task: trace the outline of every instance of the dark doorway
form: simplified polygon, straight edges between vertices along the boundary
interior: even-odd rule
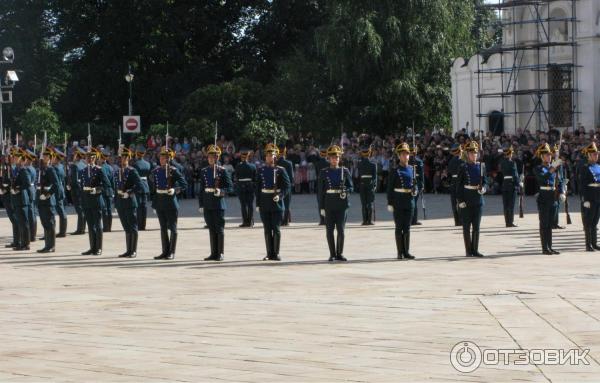
[[[504,130],[504,114],[498,111],[494,111],[490,113],[489,118],[489,131],[491,131],[494,136],[499,136],[503,134]]]

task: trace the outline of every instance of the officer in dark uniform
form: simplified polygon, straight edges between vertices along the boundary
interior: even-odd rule
[[[279,150],[274,144],[267,144],[264,150],[265,161],[265,165],[258,170],[256,186],[256,209],[260,214],[263,225],[267,255],[262,259],[265,260],[281,261],[279,254],[281,235],[280,229],[284,216],[285,209],[284,198],[286,194],[290,193],[291,185],[287,171],[282,167],[276,165],[276,160]]]
[[[106,149],[101,152],[100,164],[103,172],[109,181],[109,184],[103,190],[102,196],[104,200],[104,206],[102,214],[103,232],[112,232],[112,213],[116,187],[115,183],[114,170],[109,161],[110,154]]]
[[[67,156],[55,146],[52,150],[53,154],[52,159],[52,164],[58,179],[58,187],[55,194],[56,204],[56,212],[59,217],[59,231],[56,237],[61,238],[66,237],[67,223],[67,215],[65,207],[66,200],[65,189],[65,183],[66,177],[65,168],[62,163]]]
[[[561,180],[557,175],[557,171],[561,164],[561,160],[556,160],[552,161],[552,152],[548,144],[541,144],[535,152],[540,158],[542,163],[535,168],[535,175],[539,190],[537,198],[537,202],[540,224],[540,236],[543,254],[558,254],[560,253],[552,248],[552,233],[554,217],[558,206],[556,192],[562,190]],[[564,201],[566,198],[565,194],[559,192],[558,199]]]
[[[452,145],[450,150],[452,157],[448,163],[448,175],[450,178],[450,185],[449,189],[450,193],[451,205],[452,210],[455,224],[455,226],[461,226],[461,221],[459,211],[457,204],[458,204],[456,197],[457,191],[457,185],[458,173],[460,168],[464,162],[461,158],[462,156],[462,148],[460,144],[456,143]]]
[[[199,211],[204,214],[204,218],[209,230],[209,235],[211,254],[203,260],[208,261],[222,261],[224,254],[224,241],[225,211],[226,207],[225,200],[225,196],[232,190],[233,186],[229,173],[223,167],[218,165],[218,160],[222,154],[220,147],[213,145],[209,145],[207,149],[208,165],[201,170],[200,177],[199,200]]]
[[[55,240],[56,236],[55,227],[56,203],[56,198],[59,188],[59,179],[55,169],[51,163],[55,154],[52,148],[46,147],[42,155],[39,181],[37,187],[37,202],[40,218],[44,231],[44,236],[45,246],[36,252],[41,253],[49,253],[55,251]]]
[[[38,215],[36,199],[36,190],[38,178],[37,171],[34,166],[34,162],[37,157],[33,151],[26,150],[25,165],[27,170],[30,172],[30,176],[32,181],[30,185],[29,192],[30,203],[28,206],[28,213],[30,229],[30,242],[35,242],[37,234],[37,215]]]
[[[343,256],[345,233],[344,233],[347,216],[347,212],[350,205],[348,198],[353,189],[352,179],[348,169],[339,165],[343,151],[338,145],[331,145],[326,152],[330,163],[329,167],[321,170],[318,180],[318,193],[320,202],[319,204],[322,208],[320,214],[325,217],[326,231],[326,235],[330,253],[329,261],[344,261],[348,260]],[[337,242],[334,238],[334,230],[337,229]]]
[[[579,175],[579,180],[581,200],[581,208],[585,238],[585,243],[586,251],[600,250],[600,248],[597,243],[597,227],[600,217],[600,166],[598,162],[599,153],[596,145],[593,141],[581,151],[587,158],[587,163],[580,168]]]
[[[115,178],[117,195],[116,194],[115,203],[119,218],[125,232],[126,246],[126,252],[118,256],[120,257],[129,258],[135,258],[137,255],[138,231],[138,220],[137,215],[138,209],[137,192],[143,189],[142,181],[136,169],[129,164],[130,161],[136,154],[124,146],[120,151],[119,155],[120,159],[120,166]]]
[[[147,203],[150,191],[148,180],[152,167],[150,163],[144,159],[145,151],[137,151],[136,153],[137,161],[132,165],[137,171],[140,177],[142,188],[136,191],[136,197],[138,205],[137,212],[138,230],[146,230],[147,210]]]
[[[153,259],[165,259],[169,260],[174,259],[175,255],[177,240],[177,225],[179,206],[177,196],[178,193],[187,188],[187,183],[177,168],[169,163],[175,155],[174,150],[163,147],[160,153],[160,166],[157,166],[151,173],[151,180],[150,184],[154,189],[154,194],[152,202],[152,206],[158,216],[161,233],[162,253]]]
[[[15,150],[11,147],[2,157],[2,162],[0,165],[0,193],[2,200],[2,202],[12,226],[12,231],[13,235],[11,243],[5,245],[6,248],[10,248],[17,247],[19,232],[17,220],[11,199],[11,187],[14,170],[14,156]]]
[[[292,162],[286,159],[287,153],[287,149],[285,145],[279,147],[279,154],[276,164],[282,167],[286,170],[292,189],[294,186],[294,166]],[[290,188],[290,192],[286,194],[284,198],[284,202],[285,210],[283,219],[282,226],[288,226],[291,221],[291,205],[292,193]]]
[[[520,182],[519,176],[516,163],[512,158],[513,154],[513,146],[507,145],[503,150],[504,157],[500,164],[500,170],[503,176],[502,191],[503,208],[506,227],[518,227],[514,222],[514,210],[518,188],[522,188],[524,186]]]
[[[317,177],[318,178],[322,170],[329,167],[329,163],[326,158],[327,158],[327,149],[323,147],[320,151],[320,156],[318,161],[314,164]],[[319,219],[319,225],[325,225],[325,217],[320,213],[323,208],[320,204],[321,201],[319,197],[318,190],[316,195],[317,195]]]
[[[472,141],[465,147],[466,155],[466,163],[462,164],[459,170],[457,181],[457,200],[463,227],[463,236],[465,247],[467,257],[484,257],[478,250],[480,234],[480,225],[484,203],[483,194],[485,194],[487,186],[485,174],[485,165],[481,162],[477,162],[479,147],[476,141]]]
[[[105,201],[102,195],[104,188],[110,187],[110,182],[106,175],[102,170],[102,166],[95,164],[102,154],[98,148],[90,147],[87,153],[87,164],[83,169],[79,171],[79,177],[82,187],[82,206],[87,225],[90,245],[90,249],[82,253],[82,255],[102,255],[103,239],[102,214],[105,208]]]
[[[17,163],[13,171],[10,191],[11,195],[11,202],[14,210],[18,231],[17,240],[13,249],[19,251],[26,251],[30,250],[30,234],[29,213],[31,201],[29,194],[32,182],[30,170],[29,172],[25,165],[28,155],[23,149],[17,148],[15,154]]]
[[[557,176],[562,189],[559,194],[566,194],[566,186],[567,188],[565,170],[564,166],[557,167]],[[565,227],[559,225],[559,215],[561,203],[564,202],[557,198],[557,207],[554,214],[552,229],[565,229]],[[552,154],[555,158],[559,158],[560,149],[557,143],[552,148]]]
[[[236,191],[240,202],[242,219],[242,223],[238,227],[250,227],[254,226],[254,222],[253,217],[254,209],[253,205],[254,201],[255,184],[257,172],[256,166],[248,162],[249,156],[249,151],[246,149],[242,149],[240,153],[240,162],[235,169],[235,179]]]
[[[81,171],[87,167],[83,160],[85,157],[86,152],[77,146],[73,151],[73,161],[70,165],[70,176],[68,181],[67,188],[70,191],[72,203],[77,215],[77,226],[75,232],[71,233],[71,235],[80,235],[85,234],[86,226],[86,222],[83,210],[82,201],[83,194],[82,185],[82,181],[80,178]]]
[[[375,190],[377,186],[377,166],[369,160],[371,153],[371,147],[367,148],[363,148],[360,152],[361,159],[358,165],[358,174],[360,181],[359,191],[362,209],[362,225],[373,225],[374,211]]]
[[[395,149],[395,153],[399,159],[398,167],[390,171],[387,184],[387,191],[388,211],[393,213],[395,225],[395,236],[398,259],[415,259],[409,252],[410,246],[410,229],[415,201],[413,197],[417,193],[416,180],[416,171],[415,166],[409,165],[410,149],[408,143],[401,143]]]
[[[411,225],[421,225],[422,223],[418,221],[418,201],[419,197],[424,191],[424,164],[422,160],[418,157],[418,147],[414,147],[411,151],[411,155],[409,161],[409,165],[414,167],[416,170],[416,187],[417,193],[414,197],[414,203],[412,220]]]

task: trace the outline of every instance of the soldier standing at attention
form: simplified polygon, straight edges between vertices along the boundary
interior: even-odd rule
[[[11,200],[11,185],[15,167],[14,164],[15,159],[14,155],[15,151],[12,147],[7,153],[3,155],[2,162],[0,165],[0,194],[2,198],[2,202],[12,226],[13,239],[11,243],[5,245],[6,248],[12,248],[17,246],[19,235],[19,231],[16,213]]]
[[[145,152],[142,150],[136,152],[137,161],[133,162],[133,166],[137,171],[141,180],[141,188],[136,191],[136,197],[138,205],[137,212],[138,230],[146,230],[147,210],[147,203],[150,190],[148,180],[152,167],[150,163],[144,159]]]
[[[85,234],[86,227],[86,223],[82,205],[82,198],[83,194],[82,185],[82,181],[80,178],[81,171],[87,167],[83,160],[85,153],[81,148],[76,147],[73,152],[73,162],[70,166],[70,179],[68,180],[67,189],[70,191],[72,203],[75,209],[77,216],[77,226],[75,232],[71,233],[71,235],[80,235]]]
[[[120,257],[129,258],[133,258],[137,257],[138,227],[137,210],[138,204],[136,192],[142,188],[142,182],[136,169],[129,164],[130,160],[134,157],[135,153],[125,147],[120,149],[120,166],[116,177],[116,187],[117,195],[115,199],[115,203],[119,218],[125,232],[126,244],[126,252],[118,256]]]
[[[326,158],[327,158],[327,148],[322,148],[319,153],[320,155],[319,159],[317,163],[315,163],[315,170],[317,177],[317,181],[321,171],[321,170],[329,167],[329,163]],[[317,194],[319,221],[319,225],[325,225],[325,216],[321,215],[322,207],[320,204],[321,202],[318,191],[317,189]]]
[[[500,170],[503,176],[502,191],[503,208],[506,227],[518,227],[514,222],[514,209],[517,196],[517,188],[525,186],[520,183],[520,181],[516,163],[512,158],[513,154],[513,146],[508,146],[503,149],[504,157],[500,164]]]
[[[329,262],[348,260],[343,256],[345,233],[345,226],[349,204],[348,198],[353,189],[352,179],[348,168],[338,166],[343,152],[340,146],[332,145],[327,150],[327,155],[329,160],[330,166],[321,170],[318,180],[318,192],[321,209],[320,214],[325,217],[326,231],[326,235],[330,253]],[[334,232],[337,228],[337,241],[334,237]]]
[[[561,160],[556,160],[551,163],[552,157],[552,152],[548,144],[541,144],[535,152],[540,158],[542,163],[535,168],[535,175],[539,190],[537,202],[540,224],[540,235],[543,254],[549,255],[560,253],[552,248],[552,232],[555,214],[558,207],[558,200],[565,201],[566,197],[561,191],[563,190],[560,178],[558,176],[558,169],[561,165]],[[559,193],[557,200],[556,196],[557,189]]]
[[[275,164],[275,160],[279,150],[274,144],[267,144],[264,150],[265,164],[258,172],[256,186],[256,209],[260,214],[261,220],[263,224],[267,255],[262,259],[265,260],[281,261],[279,254],[281,237],[280,227],[284,216],[285,207],[284,202],[284,196],[290,192],[291,184],[286,171],[284,168]]]
[[[56,148],[52,148],[53,153],[52,160],[52,164],[58,178],[58,189],[55,194],[56,204],[56,212],[59,217],[59,231],[56,237],[61,238],[66,237],[67,223],[67,215],[65,207],[65,202],[66,198],[65,191],[65,185],[66,177],[65,168],[61,162],[65,160],[66,156],[63,152]]]
[[[37,201],[40,218],[44,231],[44,236],[45,246],[36,252],[40,253],[49,253],[55,251],[55,240],[56,236],[55,227],[56,203],[56,196],[59,190],[59,179],[55,169],[51,164],[55,152],[47,146],[42,154],[41,168],[37,170],[40,172],[37,197]]]
[[[408,143],[401,143],[395,149],[395,153],[399,159],[398,168],[390,170],[388,178],[387,189],[388,211],[393,213],[395,225],[395,236],[398,259],[415,259],[409,252],[410,246],[410,228],[414,211],[413,207],[415,203],[414,196],[417,192],[415,168],[414,166],[409,165],[410,149]]]
[[[106,175],[96,163],[102,154],[98,148],[90,147],[87,153],[87,166],[81,170],[79,176],[82,186],[82,205],[87,225],[90,245],[90,249],[82,253],[82,255],[102,255],[103,239],[102,214],[105,208],[105,202],[102,196],[104,188],[109,187],[109,181]]]
[[[226,209],[225,198],[226,194],[232,190],[233,186],[230,176],[224,167],[217,165],[222,152],[218,146],[213,145],[209,145],[207,149],[208,165],[201,170],[200,175],[199,204],[199,212],[204,214],[204,218],[209,230],[209,235],[211,254],[203,260],[208,261],[222,261],[224,254],[224,243],[225,209]]]
[[[459,170],[457,182],[457,200],[463,227],[463,236],[466,254],[467,257],[484,257],[478,250],[480,234],[480,225],[484,203],[483,195],[486,191],[485,166],[483,163],[477,161],[479,146],[476,141],[472,141],[465,147],[466,153],[466,163],[462,165]]]
[[[579,176],[580,178],[579,183],[581,186],[582,206],[581,211],[583,216],[584,230],[586,245],[586,251],[590,251],[600,250],[600,248],[597,243],[597,226],[600,219],[600,166],[598,162],[599,155],[597,145],[593,142],[582,150],[582,153],[587,156],[587,164],[581,167]]]
[[[243,148],[240,153],[240,163],[235,167],[236,189],[241,207],[242,223],[238,227],[250,227],[254,226],[254,221],[253,217],[254,209],[253,205],[254,201],[255,183],[257,172],[256,166],[248,162],[249,156],[249,150]]]
[[[102,196],[104,199],[104,206],[102,214],[103,232],[112,232],[112,216],[113,204],[115,193],[115,183],[114,170],[109,161],[110,153],[106,149],[101,152],[100,161],[102,171],[110,182],[103,190]]]
[[[418,201],[420,194],[424,192],[424,164],[422,160],[418,156],[418,145],[411,149],[411,155],[409,160],[409,164],[415,168],[416,172],[416,186],[417,194],[413,196],[414,202],[413,213],[411,225],[421,225],[422,223],[418,221]]]
[[[177,196],[179,192],[187,189],[187,183],[177,168],[169,163],[175,155],[175,152],[171,149],[163,147],[160,153],[160,166],[157,166],[151,173],[152,182],[151,183],[155,190],[151,207],[155,210],[159,220],[161,235],[162,253],[153,259],[163,259],[170,260],[174,259],[175,255],[177,239],[177,225],[179,206]]]
[[[374,225],[373,221],[374,215],[374,209],[375,191],[377,184],[377,166],[369,160],[371,153],[371,147],[367,148],[363,148],[360,152],[361,159],[358,165],[358,174],[360,181],[360,187],[359,187],[362,210],[362,221],[361,225]]]
[[[37,182],[38,178],[37,175],[37,171],[33,164],[36,158],[37,158],[34,152],[26,150],[25,165],[27,170],[30,172],[31,182],[28,194],[30,199],[30,203],[28,206],[28,213],[30,229],[30,242],[35,242],[37,234],[37,209],[36,196]]]
[[[567,185],[565,181],[566,178],[564,166],[557,167],[558,184],[561,185],[561,189],[558,194],[566,194],[566,189]],[[559,225],[559,217],[560,205],[564,202],[557,198],[557,206],[554,214],[552,228],[555,229],[565,229],[565,227]],[[560,152],[560,148],[558,144],[555,144],[552,148],[552,154],[555,158],[559,158]]]
[[[456,197],[457,191],[457,185],[458,173],[460,168],[464,162],[461,158],[462,156],[462,148],[460,144],[457,143],[452,145],[450,152],[451,152],[452,156],[448,164],[448,174],[450,178],[450,192],[451,206],[453,214],[455,226],[461,226],[461,221]]]
[[[286,170],[291,186],[290,191],[284,198],[284,202],[285,210],[283,219],[282,226],[288,226],[291,221],[291,204],[292,192],[294,185],[294,166],[292,162],[286,159],[287,153],[287,149],[285,145],[279,147],[279,153],[278,158],[276,164]]]
[[[15,152],[15,156],[17,163],[13,170],[10,194],[11,192],[11,203],[13,207],[17,224],[18,231],[17,242],[13,249],[19,251],[25,251],[30,250],[30,228],[28,211],[30,203],[29,190],[33,181],[31,178],[31,173],[26,169],[25,165],[27,154],[24,150],[17,148]]]

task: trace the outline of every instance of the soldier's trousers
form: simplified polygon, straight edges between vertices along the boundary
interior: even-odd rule
[[[516,190],[513,188],[510,190],[503,190],[502,193],[503,209],[504,213],[505,223],[507,225],[513,224],[514,220],[514,211],[517,194]]]
[[[221,209],[204,209],[204,218],[210,232],[216,234],[220,234],[224,233],[225,219],[225,211]]]
[[[54,206],[41,205],[38,209],[41,223],[44,230],[44,238],[45,244],[44,249],[53,249],[55,246],[55,220],[56,210]]]
[[[482,215],[482,206],[468,206],[464,208],[460,212],[463,228],[463,237],[465,245],[465,249],[468,254],[474,254],[478,252],[481,219]]]
[[[37,210],[36,203],[32,202],[28,207],[27,213],[28,217],[28,220],[30,228],[29,230],[30,236],[30,240],[32,241],[36,240],[37,230]]]
[[[156,209],[156,213],[159,220],[160,229],[161,233],[161,237],[162,249],[164,254],[168,254],[170,250],[170,246],[169,231],[172,238],[176,238],[177,234],[178,209]]]
[[[18,243],[18,226],[15,214],[10,198],[10,194],[6,193],[8,194],[3,195],[2,198],[3,204],[5,208],[8,217],[11,223],[13,236],[12,244],[15,245]]]
[[[30,232],[29,213],[30,209],[29,206],[18,206],[14,208],[14,212],[17,224],[17,241],[16,246],[19,247],[29,246],[30,240]]]
[[[73,205],[77,215],[77,227],[76,232],[85,232],[86,225],[86,221],[85,217],[84,210],[81,203],[80,198],[78,195],[74,195],[73,201]]]
[[[560,201],[557,200],[556,203],[556,208],[554,212],[554,214],[552,218],[552,225],[553,227],[558,226],[559,222],[559,218],[560,206],[561,205]]]
[[[454,219],[455,226],[457,226],[461,225],[460,212],[460,210],[457,205],[458,203],[456,196],[455,185],[451,185],[450,188],[450,192],[451,206]]]
[[[137,209],[133,208],[121,208],[117,207],[117,212],[121,223],[123,228],[126,233],[134,233],[138,231],[138,224]]]
[[[137,214],[136,213],[137,219],[137,225],[139,230],[146,230],[147,208],[148,195],[144,193],[140,193],[136,195],[138,201]]]
[[[56,205],[56,214],[58,215],[59,219],[59,229],[60,234],[65,234],[67,227],[67,215],[65,207],[65,200],[57,200]]]
[[[418,193],[417,195],[413,197],[414,203],[412,219],[411,224],[416,224],[418,220],[418,200],[420,196],[421,198],[421,193]]]
[[[290,191],[284,198],[284,203],[285,209],[283,218],[283,222],[287,223],[291,222],[291,203],[292,195]]]
[[[552,229],[554,225],[554,219],[557,214],[558,208],[558,203],[555,201],[551,203],[543,203],[538,200],[537,205],[538,209],[539,221],[540,238],[542,246],[542,250],[548,250],[552,248]]]
[[[103,195],[104,203],[104,207],[102,211],[102,215],[103,229],[106,231],[110,232],[112,229],[112,218],[113,202],[114,200],[112,196],[108,195]]]
[[[370,184],[368,185],[360,185],[360,198],[362,209],[362,218],[363,222],[372,222],[372,218],[374,205],[374,193]]]
[[[84,209],[85,222],[87,223],[90,246],[90,249],[95,252],[102,249],[103,230],[102,221],[102,211],[99,207],[98,209]]]
[[[412,222],[413,210],[414,209],[410,208],[400,209],[395,207],[394,209],[393,216],[395,224],[395,231],[397,235],[405,234],[410,232],[410,227]]]
[[[325,215],[326,235],[331,257],[339,256],[343,255],[344,242],[345,236],[345,225],[347,217],[347,209],[341,210],[327,210],[326,208]],[[334,230],[337,230],[337,238],[334,238]]]
[[[582,202],[581,207],[582,217],[584,225],[584,230],[586,242],[586,246],[587,245],[597,246],[597,226],[599,222],[600,218],[600,203],[596,202],[590,201],[590,208],[585,208]]]
[[[253,220],[253,215],[254,207],[253,209],[254,196],[254,192],[239,192],[240,207],[241,205],[242,220],[244,224],[251,224]]]
[[[263,226],[265,238],[265,242],[268,256],[278,255],[279,249],[279,241],[281,237],[280,227],[282,223],[284,216],[284,211],[269,211],[265,212],[260,208],[260,215]]]

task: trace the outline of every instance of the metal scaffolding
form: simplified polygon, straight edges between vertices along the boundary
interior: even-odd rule
[[[497,17],[496,27],[502,31],[502,42],[490,48],[480,50],[479,55],[486,60],[494,54],[500,54],[500,67],[482,69],[480,59],[477,64],[477,92],[479,125],[481,130],[483,117],[490,120],[489,130],[495,131],[497,127],[492,125],[499,121],[503,124],[506,117],[513,117],[515,128],[529,128],[534,122],[539,130],[547,130],[552,127],[576,129],[578,111],[577,66],[577,0],[497,0],[497,3],[486,3],[482,8],[494,11]],[[564,41],[555,41],[550,34],[552,23],[564,23],[569,37]],[[501,111],[483,112],[482,107],[483,99],[497,98],[501,100]],[[552,17],[553,4],[558,2],[569,5],[571,14],[566,17]],[[486,91],[486,77],[500,77],[501,91]],[[563,50],[560,58],[554,53],[558,47],[570,51],[566,58]],[[527,71],[531,74],[532,81],[519,81]],[[520,105],[533,105],[533,108],[520,108]],[[507,112],[505,107],[512,105],[512,112]],[[532,33],[527,38],[523,38],[525,33]],[[507,41],[510,34],[513,41]]]

